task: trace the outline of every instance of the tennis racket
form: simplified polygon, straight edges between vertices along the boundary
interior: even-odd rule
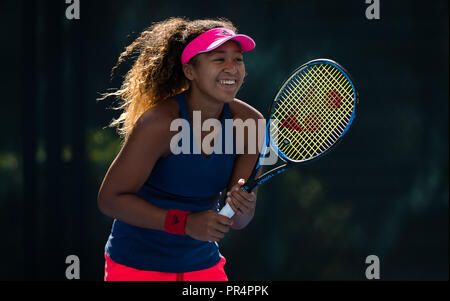
[[[328,59],[317,59],[308,62],[295,70],[283,84],[276,95],[270,110],[270,117],[267,123],[264,144],[258,160],[248,180],[241,188],[248,192],[252,191],[257,186],[297,164],[306,163],[321,157],[332,149],[345,135],[355,119],[357,105],[359,101],[357,91],[349,73],[337,63]],[[258,170],[264,165],[264,160],[270,147],[284,163],[257,177]],[[230,218],[235,214],[228,202],[219,213]],[[227,193],[222,193],[222,202],[225,197]]]

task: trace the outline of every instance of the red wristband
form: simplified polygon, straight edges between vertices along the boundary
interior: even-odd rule
[[[192,212],[183,211],[174,209],[169,209],[165,219],[164,228],[166,232],[175,234],[184,235],[185,235],[185,225],[187,216]]]

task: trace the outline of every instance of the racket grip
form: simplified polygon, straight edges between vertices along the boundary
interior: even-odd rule
[[[224,207],[220,210],[219,214],[220,214],[229,218],[231,218],[235,213],[232,209],[230,205],[227,202]]]
[[[258,184],[254,177],[257,172],[257,169],[255,169],[250,178],[241,188],[243,190],[250,193]],[[227,202],[224,207],[220,210],[219,214],[226,216],[230,218],[235,214],[235,213],[231,207]],[[225,194],[222,196],[226,198],[226,194]]]

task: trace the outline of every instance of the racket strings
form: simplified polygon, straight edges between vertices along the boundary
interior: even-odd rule
[[[282,147],[283,151],[285,152],[288,157],[291,157],[294,150],[299,150],[299,145],[302,145],[304,149],[303,150],[307,152],[307,155],[311,156],[311,152],[313,147],[312,141],[305,140],[305,137],[300,135],[296,132],[291,133],[284,128],[281,128],[282,137],[286,136],[287,138],[290,134],[291,141],[293,137],[296,143],[291,145],[295,146],[288,149],[286,147]],[[306,116],[302,121],[303,127],[306,127],[313,131],[315,130],[314,128],[318,126],[319,121],[313,111],[305,112]],[[292,110],[296,112],[295,116],[299,114],[297,109],[294,105],[292,108],[288,108],[288,110]],[[307,95],[308,94],[315,89],[308,89]],[[302,128],[301,131],[307,130],[306,128]],[[310,96],[303,96],[306,97]],[[287,109],[283,108],[285,110]]]
[[[279,121],[277,130],[272,130],[271,133],[279,148],[286,156],[294,160],[305,160],[316,156],[330,147],[339,137],[345,129],[353,110],[353,93],[351,84],[343,73],[333,66],[326,64],[316,64],[305,70],[301,70],[290,79],[280,95],[272,118]],[[289,119],[288,126],[282,124]]]
[[[317,129],[313,129],[313,131],[306,131],[303,136],[305,136],[306,145],[304,146],[308,152],[307,156],[313,156],[315,152],[314,153],[314,149],[318,147],[318,143],[325,143],[327,137],[321,136],[311,137],[315,133]],[[307,117],[311,116],[320,116],[318,113],[324,114],[322,119],[327,119],[328,122],[336,116],[330,116],[330,114],[325,114],[331,112],[335,113],[335,111],[327,110],[322,110],[322,112],[318,112],[320,107],[316,105],[317,106],[306,106],[307,111],[305,113]],[[307,88],[308,91],[313,90],[317,90],[319,94],[323,94],[317,99],[327,99],[326,95],[324,95],[325,91],[332,91],[334,95],[336,94],[335,90],[328,90],[331,88],[322,84],[324,83],[319,81],[315,87],[311,82],[312,87],[313,88]],[[318,75],[317,73],[321,71],[318,67],[312,71],[318,71],[318,72],[311,72],[306,74],[306,77],[310,82]],[[313,125],[316,127],[321,125],[322,120],[317,120],[318,124]],[[328,132],[321,131],[317,133],[319,134],[323,133],[324,135]],[[291,148],[291,152],[286,155],[291,156],[292,150]],[[314,73],[312,77],[311,73]],[[327,93],[330,94],[330,92]]]
[[[302,81],[299,82],[297,78],[293,78],[292,80],[295,86],[287,87],[287,91],[290,92],[284,100],[288,100],[297,97],[297,99],[302,99],[308,101],[310,97],[309,95],[314,91],[310,86],[302,90],[306,77],[302,77]],[[303,140],[303,137],[296,135],[291,135],[297,133],[295,132],[290,133],[287,129],[282,127],[281,129],[276,129],[282,134],[282,138],[286,139],[290,142],[293,142],[289,140],[295,139],[296,144],[306,144],[308,147],[308,142]],[[278,112],[282,113],[279,117],[283,118],[287,112],[291,112],[290,115],[297,119],[296,116],[298,112],[297,108],[293,106],[294,102],[284,102],[279,108]],[[302,96],[298,97],[298,92],[302,92]],[[286,147],[283,147],[283,148],[286,153]],[[287,106],[283,106],[284,103]]]
[[[332,110],[325,110],[326,115],[325,113],[324,117],[329,119],[326,121],[329,122],[335,127],[327,133],[328,132],[323,133],[328,135],[325,137],[321,137],[323,141],[327,141],[328,137],[338,128],[339,136],[333,138],[334,141],[336,141],[345,129],[345,125],[349,122],[353,108],[352,106],[353,102],[346,102],[340,105],[348,106],[348,108],[343,107],[344,111]],[[350,82],[347,80],[344,74],[340,73],[338,77],[331,76],[332,74],[328,71],[326,67],[322,69],[327,72],[332,80],[334,80],[337,85],[339,85],[340,91],[343,91],[347,93],[347,98],[354,99],[347,91],[351,86]],[[335,118],[339,118],[337,122],[334,122]],[[344,81],[344,86],[340,83]],[[331,115],[328,113],[330,112],[334,113]],[[346,117],[345,123],[342,123]],[[319,73],[323,71],[319,69]],[[336,71],[337,69],[333,70]]]
[[[313,137],[308,137],[310,142],[314,143],[313,147],[318,147],[317,142],[325,144],[328,138],[341,123],[342,119],[346,115],[342,114],[340,116],[336,116],[339,112],[336,110],[323,110],[319,112],[320,106],[309,107],[315,109],[315,113],[322,113],[322,116],[331,128],[331,129],[327,131],[322,131],[318,133],[324,135]],[[319,81],[318,83],[321,94],[328,90],[329,91],[334,91],[336,90],[330,89],[329,85],[325,85],[325,82]],[[344,76],[342,72],[337,79],[332,76],[329,78],[335,79],[337,84],[338,84],[342,87],[339,82]],[[329,101],[328,97],[323,97],[326,96],[322,94],[318,99]],[[317,68],[313,71],[317,71],[317,73],[321,73],[319,76],[324,76],[323,75],[321,68]],[[335,136],[333,141],[337,140],[340,136]],[[340,131],[341,133],[346,129],[341,127]],[[325,145],[325,149],[330,148],[328,147],[332,145]],[[337,122],[336,121],[336,117],[341,117]],[[313,80],[308,74],[306,75],[312,80]],[[304,133],[309,136],[309,132]],[[314,73],[314,77],[319,75],[315,74]],[[331,106],[328,102],[327,106]],[[329,127],[324,127],[325,130]],[[334,70],[336,73],[337,69]],[[309,112],[309,114],[313,112]]]
[[[314,128],[313,131],[307,131],[303,133],[304,138],[309,143],[306,143],[307,150],[316,147],[317,149],[319,143],[323,144],[327,139],[329,135],[332,131],[321,131],[317,133],[320,135],[315,135],[314,139],[312,139],[316,131]],[[306,116],[320,116],[319,113],[323,114],[322,115],[322,119],[317,122],[322,123],[324,119],[326,123],[331,121],[329,120],[334,120],[336,116],[336,111],[332,110],[325,110],[319,111],[320,107],[316,105],[317,106],[309,106],[303,107],[307,109],[305,112]],[[319,81],[315,87],[312,82],[311,84],[314,90],[318,91],[319,96],[318,99],[330,101],[325,93],[330,94],[330,92],[336,94],[335,90],[331,90],[337,87],[330,87]],[[311,73],[306,74],[306,78],[308,78],[310,82],[319,74],[316,73],[322,73],[319,75],[323,75],[323,72],[319,68],[315,68]],[[309,157],[314,154],[308,153]],[[321,126],[321,124],[314,126]],[[336,123],[338,126],[339,122]],[[330,103],[327,104],[330,106]],[[311,90],[310,88],[307,90]]]
[[[307,77],[303,77],[299,83],[298,78],[292,78],[292,82],[296,84],[285,89],[290,92],[286,97],[286,94],[284,100],[288,100],[293,98],[293,96],[304,100],[307,98],[309,99],[306,94],[310,95],[313,90],[310,86],[302,90],[302,88],[304,85],[304,81],[309,79]],[[286,129],[280,128],[282,129],[276,129],[281,132],[283,139],[293,138],[297,144],[303,143],[309,145],[308,141],[304,141],[302,137],[298,135],[293,135],[289,132],[286,133]],[[295,112],[295,116],[297,113],[297,109],[293,106],[294,102],[285,102],[281,104],[286,104],[286,106],[281,105],[276,113],[281,113],[279,117],[283,117],[283,114],[290,111]],[[298,93],[303,91],[299,98]],[[282,147],[285,152],[286,152],[286,147]],[[298,139],[302,140],[301,142]],[[292,117],[292,112],[291,115]]]

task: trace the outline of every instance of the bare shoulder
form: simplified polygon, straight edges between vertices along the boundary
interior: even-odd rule
[[[156,104],[144,112],[138,119],[131,130],[128,139],[131,143],[131,141],[142,147],[148,145],[152,145],[156,142],[162,145],[164,145],[167,150],[170,140],[176,133],[170,131],[170,126],[173,120],[179,118],[179,106],[175,99],[170,98]]]
[[[135,127],[141,130],[145,131],[155,129],[162,130],[170,128],[170,123],[175,119],[179,117],[179,107],[175,99],[170,98],[155,105],[143,113],[136,122]]]
[[[176,133],[170,130],[171,122],[175,119],[179,118],[179,106],[175,99],[170,98],[153,106],[142,114],[135,123],[125,144],[133,145],[142,149],[158,151],[158,154],[166,154],[169,149],[169,142]]]
[[[264,116],[256,109],[250,105],[243,101],[236,98],[230,103],[229,102],[231,112],[233,117],[234,118],[238,118],[244,120],[249,119],[253,119],[255,120],[260,119],[264,119]]]

